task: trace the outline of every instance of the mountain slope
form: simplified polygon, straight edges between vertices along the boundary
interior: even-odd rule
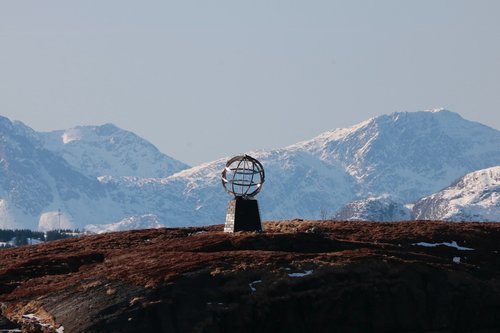
[[[445,110],[435,110],[424,112],[398,112],[373,118],[347,129],[339,129],[325,133],[311,140],[292,146],[293,148],[309,152],[327,163],[340,163],[350,175],[356,179],[362,190],[361,197],[388,194],[396,201],[409,202],[438,191],[466,173],[500,164],[500,131],[462,118],[458,114]]]
[[[500,166],[475,171],[466,175],[453,184],[438,192],[422,199],[416,202],[413,209],[417,219],[436,220],[477,221],[500,221]]]
[[[73,227],[72,221],[74,217],[78,219],[89,219],[93,216],[88,210],[106,195],[97,180],[86,177],[75,170],[59,156],[43,148],[42,144],[38,141],[36,133],[22,123],[12,122],[6,118],[0,116],[0,213],[0,228],[25,228],[36,229],[40,221],[47,223],[62,222],[61,227]],[[75,204],[87,207],[87,211],[73,211]],[[64,213],[55,215],[61,207]]]
[[[39,134],[46,148],[63,157],[68,163],[87,176],[95,177],[104,175],[121,176],[154,177],[158,178],[165,177],[187,168],[187,165],[160,152],[155,146],[131,132],[119,128],[111,124],[107,124],[100,126],[80,126],[69,129],[50,132]]]
[[[351,202],[337,211],[333,217],[334,220],[363,221],[405,221],[414,219],[412,211],[404,206],[404,205],[393,201],[386,197],[379,197],[373,198],[366,198],[368,199],[356,200]]]

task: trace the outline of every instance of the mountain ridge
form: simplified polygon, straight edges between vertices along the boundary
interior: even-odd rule
[[[446,188],[427,197],[422,198],[415,203],[413,210],[417,219],[461,220],[464,221],[479,220],[486,221],[497,221],[500,213],[500,165],[466,174]]]
[[[294,147],[308,150],[320,158],[327,161],[340,162],[347,172],[357,179],[359,183],[365,184],[364,195],[379,195],[390,191],[396,200],[409,202],[424,196],[427,191],[435,192],[449,185],[454,180],[469,172],[491,166],[499,165],[498,154],[482,153],[500,150],[500,132],[488,126],[466,120],[456,113],[442,109],[437,110],[413,112],[397,112],[372,118],[346,129],[338,129],[328,132]],[[415,186],[429,188],[426,190],[413,191]],[[402,184],[400,189],[393,189],[394,183]],[[404,163],[398,171],[398,162]],[[379,183],[392,185],[380,186]],[[432,176],[425,173],[432,172]],[[378,172],[373,170],[378,167]]]
[[[0,170],[3,182],[0,183],[0,220],[4,227],[35,227],[53,228],[63,223],[65,228],[82,228],[88,224],[111,224],[135,217],[138,225],[142,224],[140,217],[152,214],[164,226],[206,225],[219,223],[224,220],[226,205],[230,198],[220,185],[220,173],[226,161],[224,158],[189,168],[182,163],[168,170],[164,163],[176,160],[161,153],[150,143],[132,133],[110,124],[98,126],[83,126],[40,134],[21,123],[0,118]],[[446,110],[437,110],[433,112],[398,112],[372,118],[348,128],[328,131],[312,139],[279,149],[248,152],[262,162],[266,171],[266,182],[259,198],[263,219],[318,218],[325,211],[330,216],[352,201],[384,196],[397,203],[415,202],[444,188],[465,174],[500,164],[500,131],[478,123],[466,120],[457,114]],[[17,165],[12,174],[6,173],[8,163]],[[89,170],[82,172],[82,158],[90,164]],[[20,188],[24,188],[24,195],[15,195]],[[102,160],[109,165],[98,165]]]
[[[98,126],[78,126],[69,129],[40,133],[40,138],[46,148],[62,156],[71,165],[82,173],[93,177],[110,175],[119,176],[130,176],[162,178],[187,168],[190,166],[160,152],[153,144],[131,132],[119,128],[111,123]]]

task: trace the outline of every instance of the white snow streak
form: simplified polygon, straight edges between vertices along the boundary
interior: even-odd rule
[[[313,270],[306,270],[305,272],[301,272],[291,273],[288,274],[289,277],[303,277],[309,275],[311,275],[313,272]]]
[[[455,248],[458,250],[467,251],[474,250],[473,248],[469,248],[461,246],[460,246],[455,242],[457,241],[452,241],[451,243],[447,242],[437,243],[431,243],[423,242],[415,243],[412,245],[427,247],[436,247],[442,245]]]
[[[255,284],[262,283],[262,280],[257,280],[255,281],[254,281],[250,283],[249,282],[249,286],[252,292],[255,292],[256,291]]]

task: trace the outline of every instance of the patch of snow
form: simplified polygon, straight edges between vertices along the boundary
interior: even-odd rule
[[[200,234],[207,233],[207,231],[203,230],[199,231],[197,231],[192,233],[188,233],[188,237],[189,236]]]
[[[453,257],[453,262],[459,264],[461,259],[460,257]]]
[[[412,211],[415,205],[414,203],[407,203],[409,204],[404,204],[404,208],[405,207],[409,210],[411,211],[411,209]]]
[[[82,138],[82,134],[80,129],[78,128],[71,128],[73,129],[66,130],[61,136],[61,138],[63,142],[65,145],[73,141],[76,141],[81,139]]]
[[[22,315],[22,318],[27,319],[34,321],[38,324],[43,328],[45,328],[54,329],[54,327],[52,325],[44,323],[44,322],[41,318],[37,316],[33,313],[29,313],[29,314]],[[55,329],[55,332],[60,333],[64,333],[64,328],[65,327],[61,326],[57,329]]]
[[[432,108],[434,109],[425,110],[425,112],[436,113],[444,111],[448,111],[444,108]]]
[[[302,277],[310,275],[313,273],[313,270],[307,270],[304,272],[288,273],[288,276],[291,277]]]
[[[15,216],[11,216],[13,215],[10,210],[10,206],[8,201],[2,198],[1,200],[0,198],[0,228],[3,229],[11,229],[16,225]]]
[[[55,211],[49,211],[41,214],[39,219],[38,226],[38,231],[44,231],[66,229],[75,229],[72,221],[72,217],[67,213],[62,211],[57,210]]]
[[[252,292],[255,292],[256,291],[255,284],[262,283],[262,280],[257,280],[255,281],[254,281],[250,283],[249,282],[249,286]]]
[[[44,243],[44,242],[38,239],[28,238],[27,240],[27,244],[31,245],[35,245],[39,244]]]
[[[470,251],[475,249],[471,248],[460,246],[455,242],[457,241],[452,241],[451,243],[447,242],[437,243],[431,243],[423,242],[415,243],[412,245],[427,247],[436,247],[442,245],[455,248],[458,250],[465,251]]]
[[[10,241],[4,242],[0,242],[0,247],[12,247],[16,246],[16,237],[14,237],[9,240]]]
[[[22,316],[23,318],[32,319],[39,321],[41,319],[34,314],[32,313],[29,314],[26,314]]]

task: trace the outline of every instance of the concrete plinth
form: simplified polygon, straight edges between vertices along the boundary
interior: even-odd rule
[[[224,230],[224,232],[251,231],[262,231],[262,226],[258,204],[257,200],[253,199],[244,199],[240,197],[237,197],[229,202],[227,212]]]

